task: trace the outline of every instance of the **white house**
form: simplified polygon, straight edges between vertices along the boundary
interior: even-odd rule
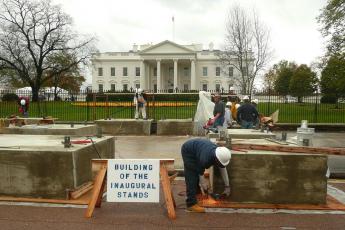
[[[232,67],[222,67],[216,52],[222,52],[214,49],[211,42],[208,49],[204,50],[201,44],[181,45],[167,40],[157,44],[137,45],[133,45],[133,49],[128,52],[110,52],[93,54],[92,60],[92,89],[104,91],[111,90],[119,90],[141,88],[145,90],[171,90],[175,89],[184,90],[214,90],[221,89],[228,90],[234,83],[234,77],[240,74],[237,70]]]

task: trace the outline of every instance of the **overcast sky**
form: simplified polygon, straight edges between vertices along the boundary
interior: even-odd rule
[[[173,40],[173,33],[172,16],[175,20],[175,42],[181,44],[202,43],[207,50],[209,42],[213,42],[216,48],[221,48],[224,40],[226,15],[228,10],[233,4],[237,4],[250,11],[255,8],[261,19],[271,30],[271,45],[274,50],[274,56],[271,65],[282,59],[295,61],[299,64],[309,64],[324,53],[324,41],[319,32],[316,18],[319,14],[322,7],[326,5],[326,0],[243,0],[239,1],[227,0],[96,0],[52,0],[56,3],[61,4],[62,8],[73,18],[75,27],[79,32],[95,35],[98,39],[97,47],[101,52],[120,51],[127,51],[131,49],[133,44],[157,43],[166,40]]]

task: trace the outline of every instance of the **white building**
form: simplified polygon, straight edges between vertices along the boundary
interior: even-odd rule
[[[220,89],[228,90],[234,83],[234,77],[241,74],[232,67],[222,67],[217,54],[218,50],[214,50],[212,42],[209,46],[209,49],[203,51],[202,44],[180,45],[167,40],[154,45],[133,45],[133,49],[128,52],[110,52],[94,54],[92,58],[92,89],[105,91],[110,90],[119,90],[141,88],[145,90],[171,90],[175,89],[184,90],[222,90]]]

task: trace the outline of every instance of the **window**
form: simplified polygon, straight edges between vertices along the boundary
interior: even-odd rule
[[[189,76],[189,69],[190,68],[186,67],[184,69],[184,76],[187,77]]]
[[[202,86],[202,90],[205,91],[207,91],[207,84],[203,84]]]
[[[220,90],[220,84],[216,84],[215,87],[217,92],[221,91]]]
[[[103,76],[103,68],[98,68],[98,76]]]
[[[136,75],[134,76],[140,76],[140,67],[136,67],[135,70]]]
[[[115,91],[115,84],[111,84],[111,91]]]
[[[128,71],[127,67],[123,67],[123,76],[128,76]]]
[[[157,84],[154,84],[154,92],[157,92]]]
[[[188,84],[184,84],[184,90],[187,91],[188,89]]]
[[[247,68],[246,67],[242,67],[242,70],[243,76],[247,76]]]
[[[233,69],[234,71],[233,67],[229,67],[228,72],[228,76],[231,77],[233,76]]]
[[[98,87],[99,92],[103,92],[103,84],[99,84]]]
[[[111,76],[115,76],[115,67],[111,67]]]
[[[154,75],[152,76],[157,76],[157,69],[158,68],[154,67]]]
[[[135,84],[135,86],[138,90],[140,88],[140,84]]]
[[[123,91],[127,91],[128,89],[128,84],[123,84]]]
[[[220,76],[220,67],[216,67],[216,76]]]
[[[208,75],[207,72],[207,67],[203,67],[203,76],[207,76]]]

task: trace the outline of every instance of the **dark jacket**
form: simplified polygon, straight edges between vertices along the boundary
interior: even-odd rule
[[[199,175],[203,175],[205,169],[215,164],[215,151],[217,147],[217,145],[208,140],[199,138],[197,139],[193,139],[189,140],[183,144],[181,150],[185,167],[194,168],[198,171]]]
[[[248,122],[252,122],[256,121],[256,120],[259,116],[257,110],[252,104],[248,103],[244,103],[238,108],[237,113],[237,120],[239,123],[243,120]]]

